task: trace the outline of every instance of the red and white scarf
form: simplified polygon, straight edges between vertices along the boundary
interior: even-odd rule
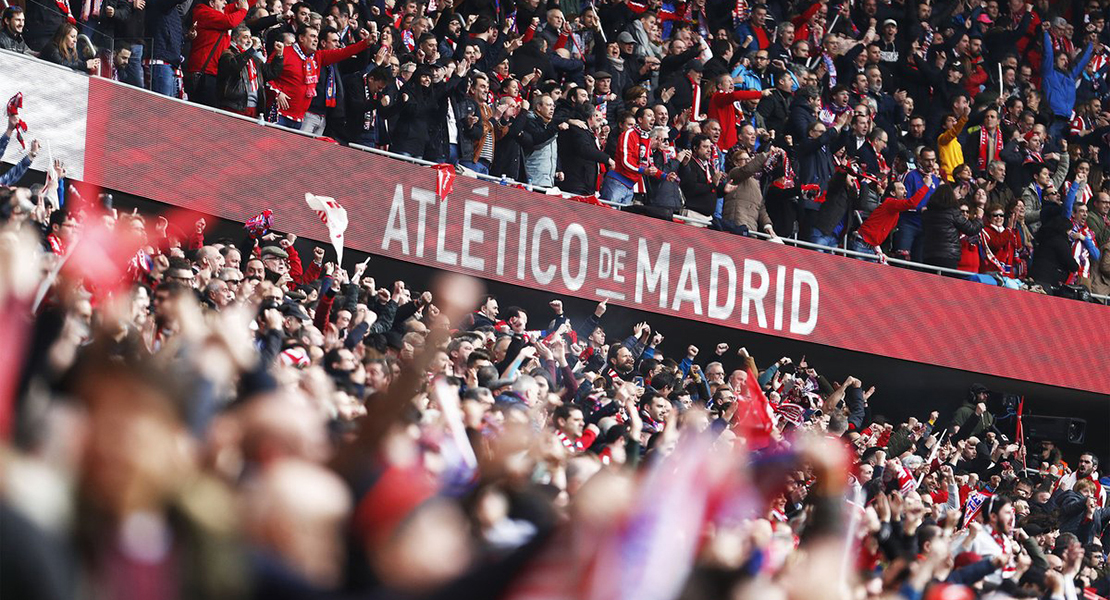
[[[65,0],[54,0],[59,10],[64,16],[68,23],[76,25],[77,21],[72,14],[68,4]]]
[[[1072,230],[1083,236],[1075,240],[1072,244],[1072,254],[1079,267],[1077,271],[1070,274],[1065,282],[1070,285],[1074,284],[1082,278],[1089,278],[1090,274],[1090,254],[1084,243],[1084,239],[1091,237],[1091,230],[1084,224],[1073,224]]]
[[[249,92],[253,94],[259,90],[257,72],[253,57],[247,61],[248,79]],[[251,51],[250,45],[247,48],[239,48],[239,52],[246,53]]]
[[[695,122],[702,113],[701,109],[702,99],[702,91],[700,82],[696,82],[690,80],[692,87],[692,103],[690,120]]]
[[[990,141],[989,134],[986,128],[981,128],[980,132],[978,161],[977,165],[979,170],[985,170],[991,161],[997,160],[1003,147],[1003,142],[1000,128],[995,128],[994,139],[994,150],[990,153]]]
[[[86,22],[89,20],[90,15],[100,16],[102,0],[84,0],[82,7],[81,21]],[[58,4],[60,5],[63,3],[59,1]]]
[[[302,60],[304,75],[304,83],[306,87],[305,95],[309,98],[316,97],[316,86],[319,80],[319,73],[315,55],[307,56],[300,47],[299,42],[294,42],[293,47],[298,56]]]

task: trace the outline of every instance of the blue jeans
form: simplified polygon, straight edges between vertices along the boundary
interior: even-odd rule
[[[921,225],[919,221],[908,218],[905,214],[900,218],[898,227],[893,242],[893,246],[896,251],[905,251],[909,252],[911,260],[915,262],[923,262],[924,238]]]
[[[178,97],[178,87],[179,83],[173,67],[163,64],[155,64],[150,66],[151,74],[151,90],[159,94],[174,97]]]
[[[633,189],[628,187],[613,177],[606,175],[601,186],[601,197],[620,206],[627,206],[632,203],[634,195]]]
[[[279,115],[276,122],[278,125],[292,129],[301,130],[302,126],[302,123],[281,115]]]
[[[849,237],[848,245],[850,250],[860,253],[877,256],[877,254],[872,247],[865,243],[857,235],[853,235]],[[860,259],[863,260],[871,260],[869,259]]]
[[[838,245],[838,241],[837,237],[824,234],[823,232],[816,228],[811,229],[810,241],[815,244],[831,248],[836,248]]]
[[[459,162],[459,157],[458,144],[449,144],[449,149],[448,162],[453,165],[458,164]]]
[[[481,174],[489,175],[489,170],[487,166],[482,163],[479,163],[467,161],[460,161],[458,164],[466,168]]]

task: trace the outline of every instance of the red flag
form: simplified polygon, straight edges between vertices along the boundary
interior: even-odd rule
[[[763,449],[771,444],[771,433],[774,427],[774,419],[770,403],[760,387],[756,373],[749,366],[748,375],[743,392],[744,404],[740,406],[733,419],[733,429],[735,433],[747,441],[748,448],[752,450]]]
[[[449,195],[453,190],[453,186],[456,175],[453,165],[442,163],[433,167],[437,172],[437,179],[436,186],[437,196],[441,199]]]
[[[17,92],[7,103],[7,113],[9,117],[13,116],[18,117],[19,110],[23,108],[23,98],[21,92]],[[27,148],[24,140],[23,133],[27,131],[27,124],[21,119],[17,119],[15,126],[15,131],[16,137],[22,148]]]
[[[1016,417],[1016,429],[1015,433],[1016,441],[1019,446],[1022,458],[1023,470],[1027,468],[1026,461],[1026,451],[1024,439],[1024,432],[1022,418],[1023,413],[1024,397],[1022,396],[1019,401]]]

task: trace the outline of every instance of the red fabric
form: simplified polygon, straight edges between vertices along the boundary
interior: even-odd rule
[[[749,364],[748,375],[743,392],[744,403],[735,414],[733,421],[733,428],[736,433],[747,441],[748,448],[754,450],[765,448],[771,444],[771,433],[774,427],[774,420],[771,407],[769,402],[759,385],[757,375]]]
[[[185,72],[199,72],[211,52],[212,57],[204,67],[204,73],[216,76],[220,55],[230,47],[230,30],[242,23],[248,11],[238,9],[238,4],[228,4],[221,13],[205,3],[197,3],[193,10],[196,32],[185,68]],[[249,5],[253,6],[257,0],[250,0]],[[212,49],[215,44],[217,50],[212,54]]]
[[[286,288],[291,290],[295,288],[297,284],[302,283],[304,274],[303,267],[299,254],[292,244],[285,249],[288,255],[287,263],[291,280]]]
[[[190,234],[187,244],[188,244],[188,249],[194,250],[202,248],[204,245],[204,236],[203,232],[196,232],[194,229],[194,233]]]
[[[957,267],[959,270],[974,273],[980,272],[980,259],[978,246],[971,243],[972,237],[966,236],[961,236],[960,247],[961,245],[961,255],[959,263]]]
[[[1021,247],[1021,242],[1014,230],[1006,229],[1000,232],[989,225],[983,229],[988,249],[1002,265],[1013,266],[1016,253]],[[982,264],[983,272],[993,271],[991,262],[987,261]]]
[[[289,109],[278,112],[283,116],[298,121],[302,121],[309,105],[311,100],[307,95],[304,80],[304,65],[297,53],[291,49],[286,49],[283,53],[283,71],[273,83],[274,87],[289,96]],[[315,60],[320,67],[336,63],[356,55],[366,49],[368,40],[363,40],[353,45],[333,50],[319,50],[308,60]]]
[[[650,138],[641,135],[639,129],[635,126],[622,133],[618,139],[618,145],[615,160],[617,173],[635,182],[635,191],[643,191],[644,186],[642,174],[640,169],[648,164]]]
[[[319,298],[314,317],[314,326],[322,332],[324,331],[329,320],[331,311],[334,303],[335,296],[328,294],[321,294]]]
[[[708,117],[716,120],[720,123],[722,131],[718,145],[721,149],[727,151],[731,149],[738,141],[737,128],[737,112],[732,102],[743,100],[757,100],[762,98],[762,92],[754,90],[737,90],[732,92],[717,92],[711,96],[707,113]]]
[[[885,241],[897,223],[901,213],[914,208],[922,201],[930,188],[923,185],[912,197],[905,199],[887,198],[879,207],[874,210],[859,228],[858,233],[865,242],[872,246],[879,246]]]

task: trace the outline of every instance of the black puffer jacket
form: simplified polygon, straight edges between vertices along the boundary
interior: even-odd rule
[[[971,235],[976,235],[983,229],[982,221],[972,221],[962,214],[957,207],[943,209],[930,208],[924,211],[921,218],[924,238],[924,245],[923,256],[931,264],[936,261],[949,262],[955,260],[958,264],[961,254],[960,234]]]
[[[1067,234],[1071,227],[1070,221],[1061,214],[1044,222],[1035,235],[1036,246],[1030,268],[1030,276],[1036,282],[1046,286],[1054,286],[1063,283],[1069,274],[1078,270],[1078,264],[1072,255],[1072,246]]]

